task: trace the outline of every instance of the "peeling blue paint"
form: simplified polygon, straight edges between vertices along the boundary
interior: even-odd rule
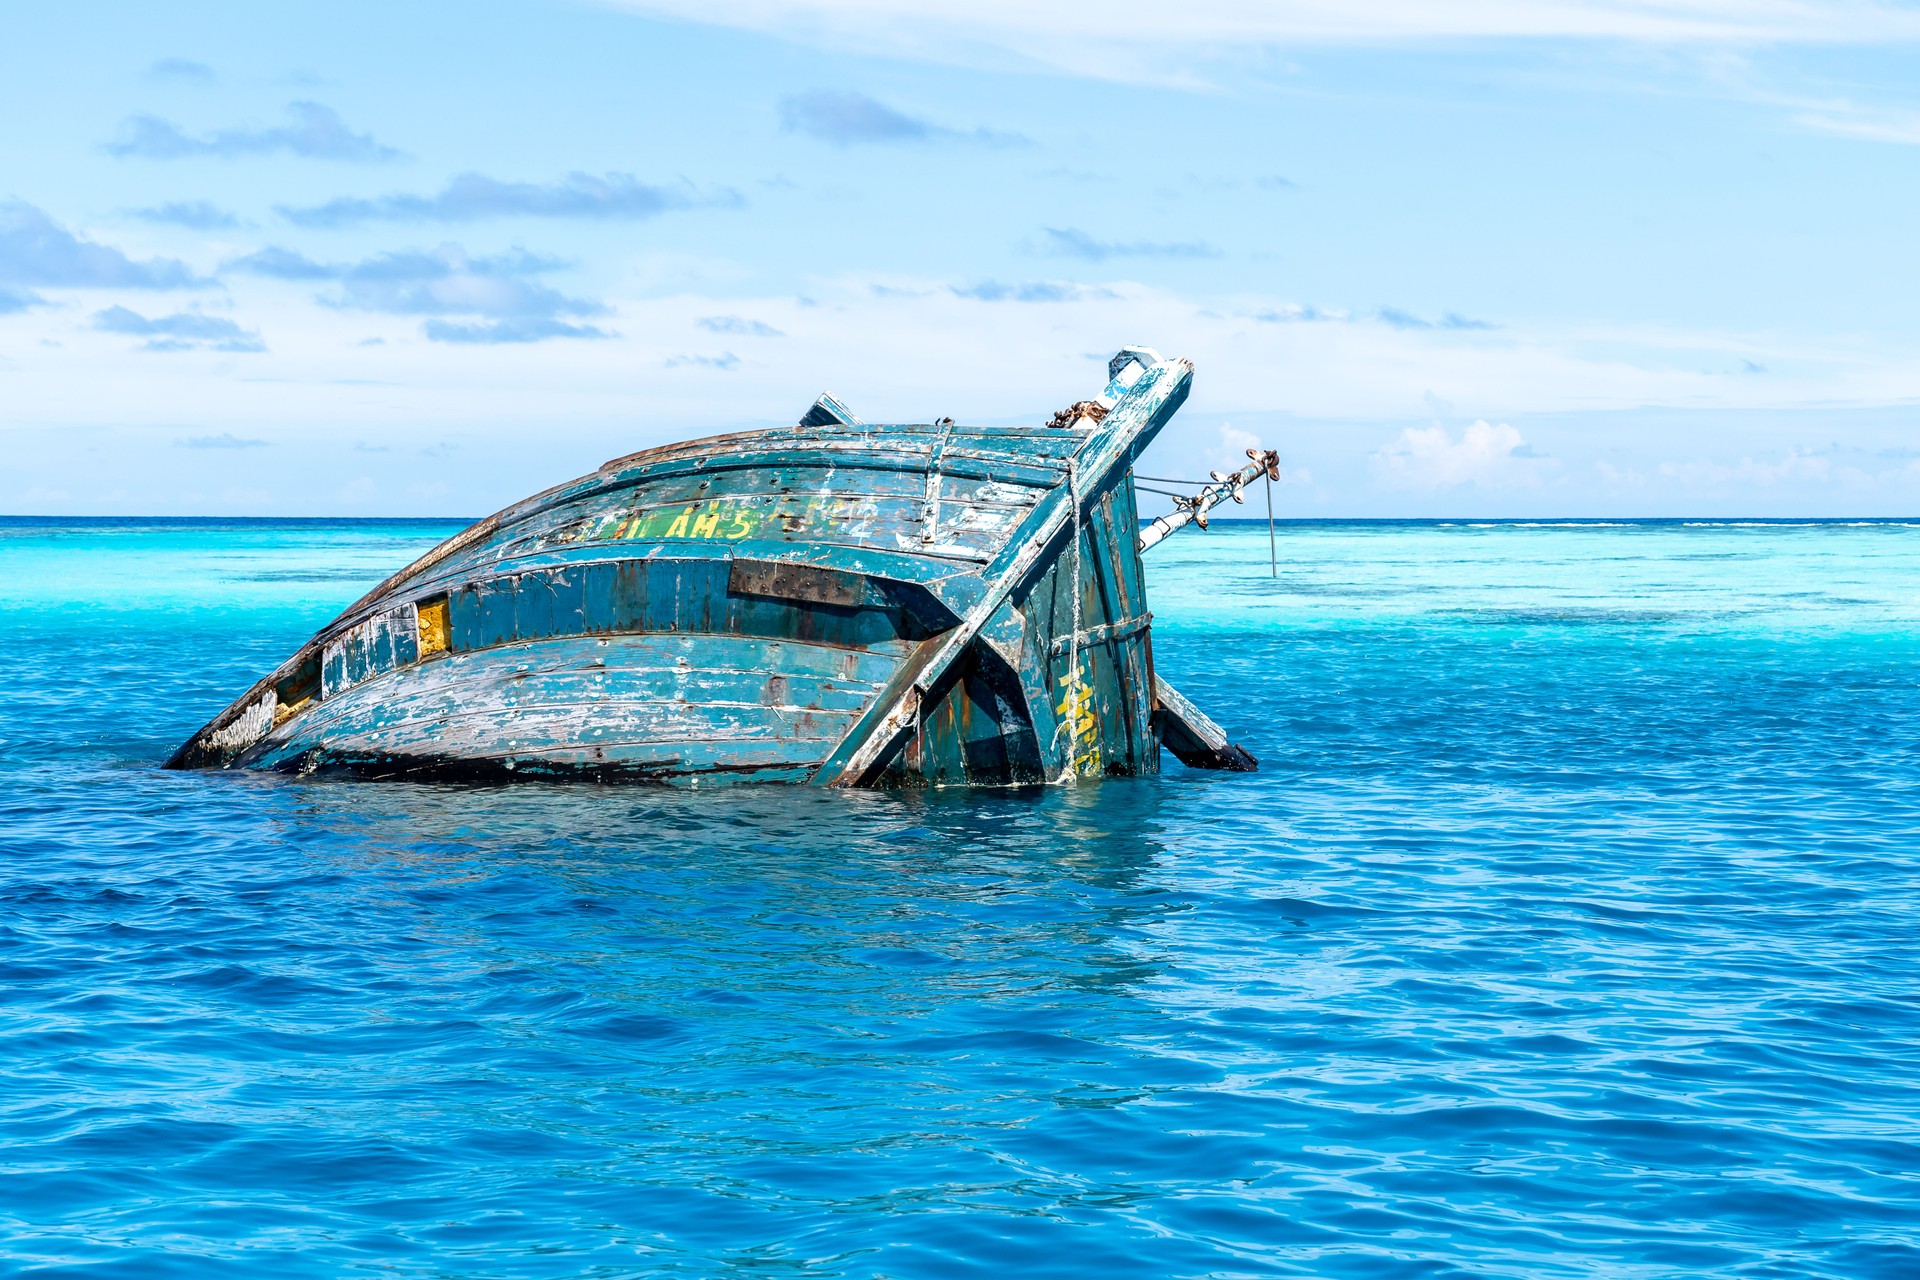
[[[1058,414],[1056,427],[998,428],[835,421],[693,441],[613,460],[596,473],[532,497],[457,535],[370,593],[196,735],[170,764],[288,770],[346,769],[374,776],[586,776],[610,779],[810,781],[842,785],[1025,784],[1158,771],[1161,737],[1131,463],[1185,399],[1192,367],[1131,350],[1116,358],[1106,395]],[[445,635],[422,638],[434,626],[443,599]]]

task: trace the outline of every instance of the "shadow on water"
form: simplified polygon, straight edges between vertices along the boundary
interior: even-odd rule
[[[524,962],[539,966],[561,936],[571,956],[591,955],[616,981],[630,951],[655,965],[664,948],[676,957],[671,980],[656,970],[649,978],[655,993],[706,1001],[716,989],[759,1000],[794,992],[799,975],[831,976],[830,983],[801,982],[816,994],[830,987],[857,1004],[930,1011],[930,1002],[971,999],[1055,979],[1086,989],[1120,989],[1150,970],[1130,949],[1112,945],[1113,931],[1143,925],[1156,909],[1138,901],[1143,879],[1166,850],[1155,834],[1167,799],[1151,784],[980,796],[955,793],[855,794],[754,786],[705,791],[555,786],[450,789],[323,784],[302,786],[294,840],[311,851],[317,831],[339,838],[342,858],[379,882],[395,868],[444,886],[408,890],[431,899],[436,930],[465,949],[529,952]]]

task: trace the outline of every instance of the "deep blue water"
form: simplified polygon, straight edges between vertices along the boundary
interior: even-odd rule
[[[1287,525],[1274,578],[1262,525],[1181,534],[1150,565],[1159,666],[1263,760],[1256,776],[1186,773],[1028,794],[442,787],[166,773],[154,766],[199,723],[373,581],[452,529],[435,524],[7,521],[0,536],[0,1274],[149,1277],[763,1276],[1916,1277],[1920,1258],[1920,527],[1903,524]]]

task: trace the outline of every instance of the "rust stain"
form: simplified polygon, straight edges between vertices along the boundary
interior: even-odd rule
[[[1082,418],[1089,419],[1092,425],[1097,425],[1108,415],[1109,408],[1095,400],[1077,402],[1055,413],[1047,424],[1050,429],[1063,429],[1075,426]]]

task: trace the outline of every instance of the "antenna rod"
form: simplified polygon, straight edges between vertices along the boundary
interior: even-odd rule
[[[1195,523],[1204,531],[1207,527],[1207,511],[1229,496],[1237,503],[1244,502],[1244,486],[1264,473],[1270,482],[1278,477],[1278,455],[1276,451],[1249,449],[1245,451],[1252,461],[1234,473],[1210,472],[1212,481],[1192,497],[1173,497],[1175,511],[1153,521],[1139,536],[1139,550],[1144,552],[1189,523]],[[1270,525],[1271,521],[1271,498],[1269,493]],[[1277,550],[1275,556],[1277,577]]]

